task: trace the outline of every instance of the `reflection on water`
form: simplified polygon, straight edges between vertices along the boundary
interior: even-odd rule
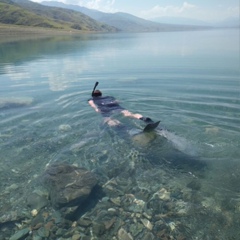
[[[126,231],[133,239],[232,239],[239,235],[238,220],[240,206],[239,191],[239,116],[240,109],[239,88],[239,57],[237,53],[239,36],[235,31],[211,31],[207,32],[179,33],[83,35],[79,37],[52,38],[43,40],[18,41],[0,44],[2,55],[0,62],[0,126],[0,153],[1,209],[0,218],[1,238],[6,239],[16,233],[21,234],[28,239],[44,239],[71,238],[76,235],[101,239],[122,238]],[[68,223],[56,214],[67,214],[61,210],[54,210],[47,199],[42,184],[42,177],[46,167],[57,162],[64,162],[89,169],[97,175],[101,189],[90,200],[91,205],[72,214]],[[113,129],[103,123],[102,116],[89,107],[87,101],[96,80],[100,82],[99,88],[107,95],[113,95],[120,101],[121,105],[134,112],[138,112],[155,120],[161,120],[161,125],[156,131],[148,133],[141,132],[145,125],[142,121],[125,118],[117,113],[113,116],[123,124]],[[26,198],[33,199],[33,194],[46,200],[45,206],[40,208],[37,201],[26,202]],[[32,215],[33,207],[38,213],[37,217]],[[33,235],[29,235],[29,225]]]

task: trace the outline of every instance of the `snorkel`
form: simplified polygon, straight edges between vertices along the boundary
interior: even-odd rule
[[[92,98],[94,96],[94,92],[99,83],[100,82],[96,82],[93,89],[92,94]]]

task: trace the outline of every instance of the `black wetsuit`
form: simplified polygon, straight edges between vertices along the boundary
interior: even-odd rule
[[[106,96],[104,97],[93,97],[90,99],[88,100],[93,100],[94,104],[97,106],[101,113],[104,117],[108,117],[113,113],[115,112],[124,110],[124,108],[120,106],[114,97],[110,96]]]

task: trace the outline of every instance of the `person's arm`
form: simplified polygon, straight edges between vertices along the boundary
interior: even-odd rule
[[[89,100],[88,102],[91,107],[95,109],[94,110],[97,112],[101,112],[100,111],[94,103],[94,101],[93,100]]]

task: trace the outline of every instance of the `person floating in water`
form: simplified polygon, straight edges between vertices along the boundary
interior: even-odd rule
[[[151,130],[157,127],[160,121],[156,122],[154,122],[151,118],[147,117],[142,117],[144,116],[138,113],[133,113],[131,112],[119,105],[118,101],[113,97],[111,96],[102,96],[102,92],[99,90],[95,90],[98,84],[98,82],[96,82],[92,92],[92,98],[88,100],[89,105],[95,109],[95,111],[101,113],[104,118],[104,122],[108,124],[110,126],[117,126],[121,124],[117,119],[110,118],[112,114],[117,112],[121,112],[124,116],[133,118],[138,119],[144,121],[148,125],[144,128],[144,132],[145,131]]]

